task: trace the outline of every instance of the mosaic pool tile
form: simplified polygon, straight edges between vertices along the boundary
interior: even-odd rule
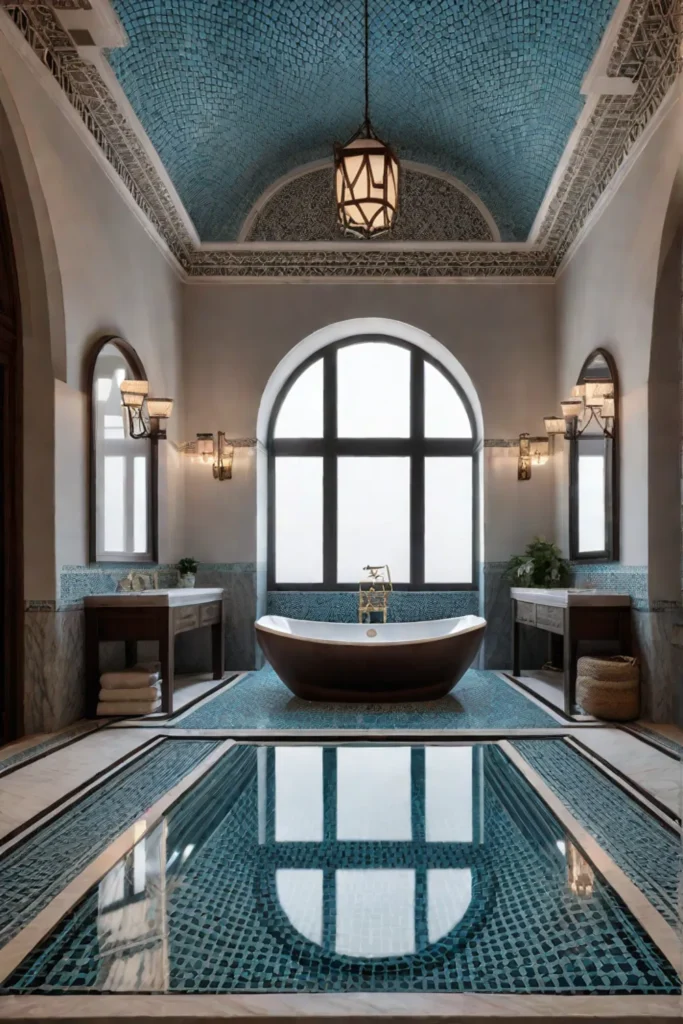
[[[159,747],[142,756],[62,814],[0,857],[0,942],[7,942],[120,833],[139,817],[162,795],[202,761],[217,745],[215,741],[195,740],[165,740]]]
[[[110,64],[161,158],[203,241],[233,241],[253,203],[273,181],[296,167],[330,155],[333,140],[344,141],[359,127],[363,106],[363,0],[243,0],[219,3],[185,0],[113,0],[131,45],[108,51]],[[617,0],[469,0],[373,1],[370,5],[371,116],[378,132],[395,146],[399,155],[456,175],[482,199],[498,224],[504,239],[525,240],[559,159],[585,102],[579,91]]]
[[[358,596],[356,591],[269,591],[267,597],[267,613],[312,621],[341,622],[356,622],[358,615]],[[390,597],[388,608],[388,622],[426,621],[479,613],[479,591],[393,591]]]
[[[576,751],[561,740],[519,740],[512,743],[568,807],[574,816],[643,892],[664,917],[676,928],[679,923],[677,904],[678,881],[681,867],[681,840],[679,835],[668,829]]]
[[[369,799],[355,772],[361,748],[233,748],[188,797],[182,798],[157,827],[101,881],[5,982],[5,993],[106,992],[470,992],[580,994],[679,993],[681,985],[674,970],[610,888],[580,856],[561,826],[497,747],[451,748],[445,751],[419,747],[365,748],[364,775],[380,788]],[[383,797],[390,811],[379,824],[376,810]],[[286,784],[288,765],[300,782],[292,791]],[[444,810],[456,797],[460,808],[455,818]],[[299,788],[306,780],[310,801],[302,802]],[[575,864],[581,867],[581,882],[576,884]]]
[[[493,672],[469,670],[447,697],[434,701],[397,704],[331,704],[305,701],[295,697],[279,679],[271,667],[266,665],[180,720],[170,723],[170,727],[189,729],[406,729],[493,729],[558,727],[558,722],[524,695],[511,687]]]

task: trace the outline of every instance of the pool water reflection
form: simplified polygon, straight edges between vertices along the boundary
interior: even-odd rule
[[[102,880],[6,982],[4,992],[466,991],[524,993],[679,993],[676,973],[611,889],[602,881],[541,800],[497,746],[239,746],[233,748]]]

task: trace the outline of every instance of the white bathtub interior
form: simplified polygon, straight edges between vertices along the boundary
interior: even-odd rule
[[[351,644],[391,644],[424,642],[439,639],[480,629],[486,625],[486,619],[472,615],[436,620],[399,623],[334,623],[296,619],[274,615],[267,615],[260,618],[256,624],[259,628],[272,632],[317,642]]]

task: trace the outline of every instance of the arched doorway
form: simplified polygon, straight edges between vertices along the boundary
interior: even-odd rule
[[[3,190],[0,182],[0,497],[0,744],[17,737],[21,733],[23,676],[23,571],[22,514],[21,350],[21,321],[16,268],[8,215]]]

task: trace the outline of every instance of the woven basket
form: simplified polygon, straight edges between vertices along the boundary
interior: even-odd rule
[[[640,702],[639,679],[639,667],[635,658],[618,656],[613,658],[582,657],[577,660],[577,701],[585,713],[601,719],[616,721],[628,721],[638,718]]]

